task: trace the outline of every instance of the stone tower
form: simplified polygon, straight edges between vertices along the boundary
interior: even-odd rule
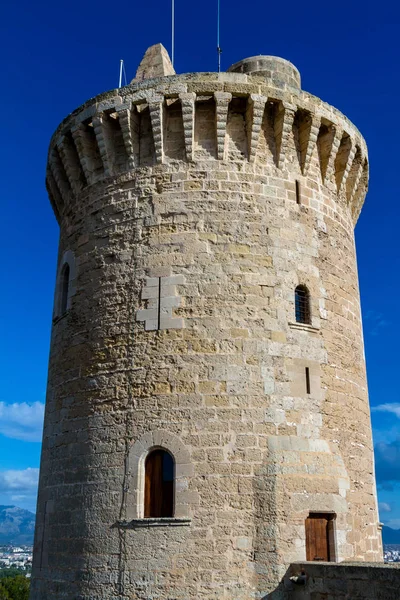
[[[37,517],[31,600],[154,600],[245,600],[268,598],[293,560],[381,561],[382,553],[376,501],[371,433],[353,230],[368,187],[367,146],[357,129],[336,109],[300,89],[300,72],[285,59],[267,56],[244,59],[225,72],[176,75],[163,46],[149,48],[131,85],[96,96],[68,116],[56,130],[50,145],[47,175],[48,194],[61,228]]]

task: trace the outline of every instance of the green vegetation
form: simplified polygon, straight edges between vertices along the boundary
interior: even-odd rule
[[[29,594],[30,580],[17,569],[0,569],[0,600],[28,600]]]
[[[21,568],[17,567],[9,567],[5,568],[0,568],[0,583],[3,578],[14,577],[18,576],[23,574],[24,572]]]

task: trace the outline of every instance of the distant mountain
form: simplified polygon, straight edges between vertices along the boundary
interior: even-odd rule
[[[400,544],[400,530],[395,529],[397,530],[391,528],[387,526],[383,526],[382,531],[382,535],[383,543],[384,545],[393,544]]]
[[[16,545],[29,545],[33,544],[33,539],[35,524],[35,514],[27,510],[12,506],[0,505],[0,544],[5,544],[12,543]]]

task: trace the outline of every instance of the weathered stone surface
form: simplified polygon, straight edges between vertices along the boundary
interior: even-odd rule
[[[339,564],[306,562],[292,564],[288,570],[281,585],[268,596],[268,600],[388,600],[398,600],[400,585],[400,564],[354,563],[347,562]],[[296,583],[289,578],[300,577],[300,583]]]
[[[258,56],[250,57],[242,60],[228,68],[228,72],[253,74],[265,77],[268,81],[275,82],[282,85],[287,85],[300,88],[301,84],[300,73],[294,65],[288,61],[279,57],[258,55]]]
[[[335,513],[336,560],[383,560],[378,530],[372,447],[353,231],[368,184],[367,150],[360,133],[340,112],[302,90],[246,73],[208,73],[165,77],[136,83],[93,100],[69,116],[54,134],[49,153],[48,190],[60,224],[59,273],[67,252],[73,263],[73,289],[66,312],[53,325],[32,583],[32,600],[99,600],[260,599],[276,588],[291,562],[305,559],[305,521],[310,511]],[[175,521],[141,527],[144,457],[153,446],[165,446],[176,458]],[[311,325],[296,323],[294,290],[299,283],[307,286],[311,296]],[[309,368],[310,394],[306,390],[305,369]],[[296,181],[300,182],[300,198],[296,198]]]
[[[172,64],[167,51],[163,45],[159,43],[148,48],[137,70],[135,78],[133,79],[131,83],[138,81],[160,77],[174,75],[175,71]]]

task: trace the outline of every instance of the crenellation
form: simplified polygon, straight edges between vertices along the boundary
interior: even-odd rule
[[[361,152],[360,147],[357,145],[354,146],[355,149],[354,158],[350,167],[346,184],[346,195],[348,203],[351,205],[359,184],[363,171],[363,164]]]
[[[142,102],[135,105],[139,115],[139,163],[140,167],[148,167],[155,164],[155,150],[149,104],[146,102]]]
[[[92,123],[97,145],[103,165],[104,173],[105,177],[108,177],[113,174],[113,150],[112,141],[109,129],[107,126],[106,114],[102,113],[98,113],[93,119]]]
[[[73,138],[80,162],[87,184],[90,185],[94,182],[94,173],[95,169],[93,163],[91,143],[87,130],[87,128],[83,123],[79,123],[70,129]]]
[[[289,141],[289,137],[292,131],[292,127],[295,117],[296,107],[288,103],[281,102],[277,107],[276,116],[274,122],[274,130],[276,149],[276,154],[275,158],[277,167],[282,168],[285,157]]]
[[[107,136],[110,141],[109,148],[109,153],[111,156],[111,160],[113,167],[113,172],[115,175],[126,172],[128,165],[128,155],[126,149],[125,142],[120,122],[119,113],[113,108],[104,113],[105,119],[104,124],[107,130]]]
[[[276,165],[276,158],[277,152],[274,125],[277,108],[277,103],[268,100],[264,110],[258,146],[256,153],[256,162],[267,163],[272,165]]]
[[[71,133],[69,132],[61,138],[57,146],[58,152],[71,188],[75,194],[78,194],[87,184],[84,172],[82,171],[78,155]]]
[[[308,114],[306,119],[310,121],[305,127],[305,132],[303,129],[302,152],[302,162],[301,167],[303,175],[307,177],[310,166],[311,160],[317,144],[318,134],[320,129],[321,123],[321,116],[314,114]]]
[[[62,197],[56,182],[50,169],[48,167],[46,175],[46,186],[51,204],[57,220],[61,219],[61,215],[60,211],[62,212],[64,205]]]
[[[183,121],[182,104],[179,98],[167,98],[165,106],[165,114],[164,137],[165,138],[164,149],[165,160],[167,161],[186,160],[185,132],[184,131]]]
[[[248,133],[246,127],[247,99],[237,97],[233,97],[229,106],[226,128],[225,146],[226,144],[225,155],[227,160],[234,161],[236,160],[241,161],[248,156]]]
[[[355,190],[352,200],[351,209],[352,207],[353,220],[356,222],[361,211],[362,207],[368,188],[369,170],[367,157],[363,162],[362,167],[362,171],[361,176],[359,180],[357,188]]]
[[[193,151],[194,143],[194,133],[195,111],[195,107],[196,95],[193,93],[188,93],[182,94],[182,92],[179,96],[182,106],[182,114],[184,133],[186,160],[191,163],[194,159]]]
[[[255,94],[250,94],[247,105],[246,118],[246,126],[248,134],[248,154],[250,162],[255,161],[259,144],[259,138],[261,130],[265,107],[267,100],[267,98],[263,96]]]
[[[229,104],[232,99],[232,94],[224,92],[214,92],[215,108],[216,143],[217,145],[217,160],[224,160],[225,156],[225,152],[226,130]]]
[[[331,183],[335,170],[335,164],[336,158],[343,132],[341,128],[331,124],[322,121],[317,141],[317,142],[322,179],[323,182]]]
[[[139,167],[139,142],[140,132],[139,117],[133,104],[130,108],[128,104],[124,104],[116,107],[126,151],[128,159],[127,169],[130,170]]]
[[[352,138],[344,131],[339,145],[334,163],[335,178],[338,195],[340,195],[342,188],[345,184],[353,158],[355,154],[355,148]]]
[[[57,147],[54,147],[49,153],[48,167],[57,187],[63,201],[64,206],[68,205],[68,203],[71,193],[71,187],[58,151]]]
[[[164,159],[164,123],[165,119],[164,98],[160,96],[153,99],[149,104],[149,108],[155,152],[155,161],[158,163],[162,163]]]

